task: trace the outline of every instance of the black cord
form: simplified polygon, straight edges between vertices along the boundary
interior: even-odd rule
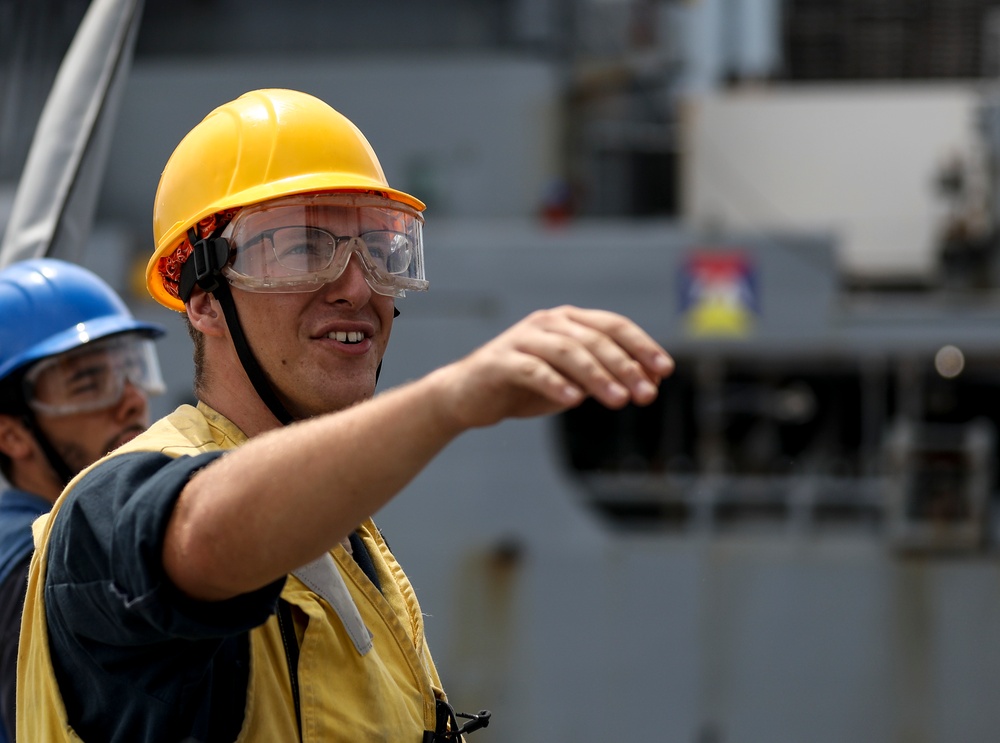
[[[283,599],[278,600],[277,617],[284,647],[289,674],[298,730],[298,739],[302,742],[302,728],[300,695],[297,668],[299,656],[299,648],[291,611],[291,605]]]

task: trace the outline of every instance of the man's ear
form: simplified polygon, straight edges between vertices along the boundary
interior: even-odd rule
[[[206,292],[199,287],[195,287],[185,305],[186,312],[192,326],[197,330],[207,336],[224,336],[226,332],[226,323],[220,306],[212,294]]]
[[[13,460],[22,460],[34,452],[34,439],[22,421],[15,416],[0,414],[0,451]]]

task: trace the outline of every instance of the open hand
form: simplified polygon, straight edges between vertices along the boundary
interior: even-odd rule
[[[487,426],[509,417],[525,417],[558,412],[576,406],[589,396],[610,408],[619,409],[628,404],[647,405],[656,398],[659,383],[674,370],[674,362],[664,349],[630,319],[609,311],[564,306],[534,312],[461,360],[438,371],[448,376],[449,408],[461,427]]]

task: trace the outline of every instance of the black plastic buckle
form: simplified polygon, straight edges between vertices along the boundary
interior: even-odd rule
[[[491,712],[488,710],[482,710],[476,714],[455,713],[456,715],[469,720],[458,731],[459,735],[463,735],[488,726],[491,718]]]
[[[197,240],[195,230],[191,229],[188,236],[192,247],[192,252],[182,268],[179,289],[180,298],[186,302],[196,285],[208,293],[214,292],[219,288],[222,277],[221,271],[229,260],[229,245],[227,239],[211,237]]]
[[[491,716],[490,710],[482,710],[477,714],[456,713],[451,705],[445,700],[437,699],[436,731],[425,731],[423,738],[423,743],[455,743],[464,735],[488,726]],[[470,721],[459,727],[457,719],[459,716]]]

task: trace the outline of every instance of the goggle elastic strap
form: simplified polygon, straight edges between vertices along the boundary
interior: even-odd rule
[[[203,239],[198,238],[195,229],[191,228],[188,233],[193,252],[182,268],[180,287],[181,298],[186,302],[195,285],[214,295],[222,307],[234,346],[243,367],[256,392],[281,425],[287,425],[295,420],[278,398],[249,346],[242,328],[228,282],[221,273],[228,260],[228,242],[215,234]]]
[[[229,241],[213,234],[203,239],[198,238],[196,230],[192,227],[188,232],[188,238],[192,248],[192,253],[183,265],[178,288],[180,299],[186,303],[196,284],[208,293],[214,293],[221,283],[226,283],[221,271],[229,261]]]

